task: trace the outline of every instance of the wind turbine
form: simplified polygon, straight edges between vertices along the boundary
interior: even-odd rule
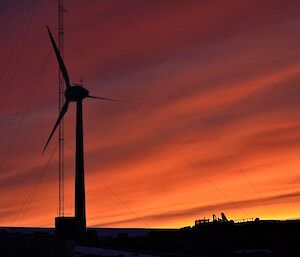
[[[89,91],[80,85],[77,84],[71,85],[66,67],[54,40],[50,30],[48,26],[47,27],[48,31],[53,48],[61,71],[66,85],[66,89],[64,94],[66,99],[56,122],[52,130],[45,146],[42,153],[44,153],[57,127],[67,111],[70,102],[76,102],[77,106],[76,111],[76,160],[75,164],[76,168],[75,177],[75,221],[77,226],[76,230],[83,233],[86,229],[86,221],[85,198],[84,168],[84,156],[83,133],[82,106],[82,101],[86,98],[91,98],[103,100],[113,101],[120,102],[120,101],[108,98],[98,97],[90,95]]]

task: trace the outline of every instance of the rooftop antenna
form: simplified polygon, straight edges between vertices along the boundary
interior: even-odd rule
[[[92,98],[96,99],[120,102],[120,101],[108,98],[91,96],[88,90],[83,87],[83,85],[77,84],[71,85],[69,78],[68,73],[61,55],[57,47],[50,30],[49,27],[47,27],[51,42],[63,77],[65,84],[64,98],[65,99],[57,120],[51,132],[43,151],[44,153],[56,129],[61,122],[68,109],[69,104],[72,102],[76,102],[76,139],[75,182],[75,217],[60,217],[56,218],[56,232],[68,230],[70,234],[74,233],[78,236],[84,234],[86,230],[86,219],[85,196],[84,169],[84,156],[83,133],[82,104],[85,98]]]

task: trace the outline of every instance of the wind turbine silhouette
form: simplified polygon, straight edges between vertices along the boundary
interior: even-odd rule
[[[68,74],[66,67],[54,40],[50,30],[48,26],[47,27],[48,31],[53,48],[61,71],[66,85],[66,89],[64,94],[66,99],[56,122],[52,130],[45,146],[42,153],[44,153],[57,127],[67,111],[70,102],[76,102],[77,106],[76,113],[76,156],[75,191],[75,219],[77,228],[76,230],[83,233],[86,229],[86,222],[85,199],[84,169],[84,157],[83,134],[82,105],[82,101],[86,98],[91,98],[110,101],[121,102],[121,101],[113,99],[93,96],[90,95],[89,91],[80,85],[76,84],[71,86]]]

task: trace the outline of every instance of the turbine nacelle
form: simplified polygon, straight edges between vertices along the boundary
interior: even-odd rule
[[[70,101],[68,102],[75,101],[80,101],[89,96],[89,91],[80,85],[76,84],[73,85],[75,86],[69,86],[65,91],[65,95],[66,101]]]

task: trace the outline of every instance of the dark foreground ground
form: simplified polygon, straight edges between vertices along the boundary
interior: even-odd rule
[[[0,256],[19,257],[49,257],[56,256],[77,257],[81,256],[116,257],[132,257],[136,256],[145,257],[165,256],[168,257],[193,257],[197,256],[226,257],[267,257],[271,256],[280,257],[300,257],[300,221],[257,221],[259,222],[233,223],[216,223],[204,224],[197,227],[172,230],[130,229],[90,229],[90,235],[87,239],[80,242],[76,242],[68,240],[56,239],[53,233],[53,229],[21,228],[2,228],[0,235]]]

